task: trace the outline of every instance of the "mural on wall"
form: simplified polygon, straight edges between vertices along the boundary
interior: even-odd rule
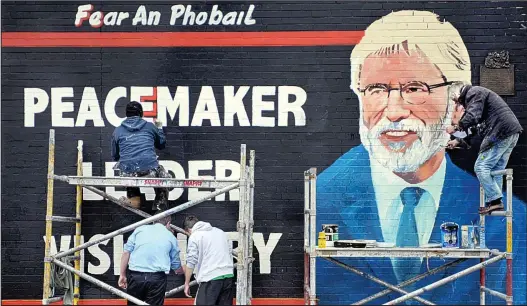
[[[111,135],[125,117],[125,104],[131,100],[143,104],[145,121],[162,120],[167,138],[167,148],[157,152],[159,162],[175,178],[239,179],[239,150],[241,142],[256,151],[253,297],[272,298],[303,299],[303,171],[311,167],[318,168],[318,226],[338,223],[341,239],[373,239],[402,247],[440,242],[439,225],[449,221],[464,225],[478,221],[478,180],[468,173],[475,163],[468,150],[445,151],[448,138],[443,129],[458,113],[449,97],[454,89],[478,79],[476,66],[489,52],[508,45],[512,63],[526,56],[523,38],[510,25],[524,18],[516,4],[502,3],[503,12],[488,2],[380,1],[287,2],[277,1],[211,3],[207,1],[180,4],[163,2],[31,3],[2,1],[2,299],[41,299],[42,283],[47,160],[49,128],[56,129],[56,174],[75,174],[76,140],[84,140],[83,172],[87,176],[116,176],[111,155]],[[318,259],[317,294],[321,304],[350,304],[385,288],[325,261]],[[84,189],[82,241],[93,241],[102,235],[142,219]],[[81,251],[81,270],[105,282],[116,285],[121,254],[129,232]],[[445,263],[442,259],[409,260],[371,258],[344,262],[393,284]],[[235,245],[239,192],[234,190],[173,216],[178,227],[186,213],[193,213],[226,231]],[[525,204],[514,198],[514,301],[525,304],[525,246],[518,247],[525,239]],[[479,275],[475,273],[423,295],[437,304],[478,303]],[[54,214],[67,216],[73,214],[76,188],[56,182]],[[506,229],[504,218],[487,218],[487,246],[504,250]],[[175,188],[169,191],[169,207],[202,197],[212,190],[197,188]],[[54,224],[51,253],[72,248],[74,230]],[[515,187],[521,199],[527,171],[524,157],[514,151],[508,166],[514,168]],[[505,99],[525,123],[525,80],[518,77],[517,95]],[[488,287],[504,292],[505,263],[487,268]],[[116,298],[112,294],[81,280],[81,298]],[[403,289],[418,288],[472,265],[474,259]],[[104,191],[117,198],[127,195],[123,187],[102,187]],[[147,202],[154,200],[154,188],[140,188]],[[169,287],[181,286],[183,277],[169,277]],[[376,305],[400,295],[394,294],[373,301]],[[525,75],[525,65],[516,65],[517,75]],[[178,237],[181,250],[186,248],[186,239]],[[487,296],[488,303],[499,303],[498,298]],[[434,12],[450,21],[440,22]],[[405,200],[413,195],[419,196],[409,203]]]
[[[470,58],[462,38],[456,29],[448,22],[439,20],[433,12],[405,10],[391,13],[375,21],[366,29],[364,37],[351,53],[351,89],[359,100],[360,112],[359,120],[361,145],[352,148],[336,160],[317,177],[317,225],[339,223],[340,239],[365,239],[388,243],[400,247],[421,247],[431,243],[440,243],[440,225],[445,222],[456,222],[459,226],[478,223],[479,185],[478,179],[457,167],[451,160],[445,149],[449,136],[445,131],[455,112],[451,94],[463,84],[471,84]],[[381,290],[370,281],[343,270],[341,277],[335,277],[334,265],[326,262],[318,262],[317,279],[317,292],[321,304],[356,302],[357,295],[350,297],[348,287],[361,288],[364,298]],[[400,283],[444,263],[440,260],[364,258],[344,260],[347,264],[357,267],[392,284]],[[479,285],[476,272],[449,285],[443,286],[422,295],[439,304],[463,303],[469,295],[478,295]],[[505,250],[505,223],[497,218],[487,218],[486,231],[487,247]],[[525,272],[526,254],[516,253],[513,261],[515,301],[525,301]],[[525,240],[525,203],[514,197],[514,246],[516,250]],[[505,262],[501,261],[487,272],[487,282],[505,293]],[[405,288],[409,292],[462,269],[467,265],[462,265],[431,277]],[[374,300],[376,304],[394,299],[395,295]]]

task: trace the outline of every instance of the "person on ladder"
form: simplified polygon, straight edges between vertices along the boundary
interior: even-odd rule
[[[496,93],[486,88],[478,86],[464,85],[454,99],[456,106],[460,105],[464,108],[464,112],[458,123],[446,127],[446,132],[452,135],[457,132],[468,132],[474,128],[483,138],[474,170],[485,192],[485,207],[480,209],[480,213],[485,214],[504,209],[502,198],[503,176],[499,175],[492,178],[491,172],[505,169],[510,156],[518,141],[519,136],[523,129],[517,118],[504,100]],[[447,148],[454,148],[463,142],[457,138],[448,142]]]
[[[116,168],[120,171],[120,177],[146,177],[167,178],[171,177],[165,169],[158,162],[155,149],[163,150],[166,145],[166,138],[163,130],[161,121],[155,120],[155,124],[148,122],[143,119],[143,110],[140,103],[132,101],[126,105],[126,119],[115,130],[112,136],[111,145],[111,151],[113,160],[117,162]],[[141,197],[140,188],[136,187],[126,187],[127,198],[120,198],[124,203],[138,209],[141,207]],[[153,205],[152,210],[166,210],[168,207],[168,188],[154,188],[155,192],[155,199]]]

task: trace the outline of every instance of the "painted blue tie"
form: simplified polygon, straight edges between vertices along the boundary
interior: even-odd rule
[[[403,206],[403,211],[401,215],[397,233],[396,246],[401,247],[419,247],[419,240],[416,221],[415,214],[415,208],[419,202],[420,198],[424,193],[426,191],[421,188],[417,187],[407,187],[402,190],[400,194]]]
[[[401,191],[400,195],[403,206],[403,211],[400,218],[396,239],[396,247],[419,247],[419,238],[415,215],[415,208],[418,204],[421,197],[426,191],[418,187],[407,187]],[[419,274],[421,263],[420,258],[395,258],[392,260],[394,272],[399,283],[411,278]],[[415,300],[409,300],[403,304],[410,305],[415,304]],[[405,288],[404,290],[413,291],[414,287],[411,285]]]

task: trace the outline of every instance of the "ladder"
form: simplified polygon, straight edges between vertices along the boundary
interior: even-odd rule
[[[46,305],[63,300],[63,296],[52,297],[51,286],[51,263],[50,256],[52,229],[52,222],[72,222],[76,224],[75,231],[74,247],[80,246],[81,237],[81,225],[82,203],[83,194],[81,185],[76,185],[76,194],[75,217],[53,216],[53,209],[54,167],[55,135],[54,130],[51,128],[49,137],[48,160],[47,185],[47,203],[45,229],[45,247],[44,270],[43,295],[42,305]],[[77,149],[78,149],[77,160],[77,176],[83,176],[83,171],[82,165],[83,163],[83,141],[79,139]],[[80,294],[80,279],[79,275],[75,274],[74,279],[74,296],[73,305],[78,305]],[[71,259],[74,261],[74,266],[76,270],[80,270],[80,251],[79,249]]]
[[[255,150],[250,150],[249,165],[247,163],[246,144],[241,144],[240,161],[240,180],[197,179],[114,177],[88,177],[82,176],[83,148],[83,142],[78,140],[77,172],[76,176],[55,175],[54,168],[55,131],[50,128],[47,184],[46,239],[44,265],[44,283],[42,304],[45,305],[62,300],[63,296],[51,297],[51,263],[75,274],[74,289],[74,305],[78,305],[80,294],[80,277],[118,296],[140,305],[147,305],[146,303],[85,273],[80,270],[80,250],[107,240],[118,235],[131,231],[140,226],[179,212],[234,189],[239,189],[239,219],[237,223],[238,239],[238,247],[233,251],[233,255],[236,260],[235,268],[237,272],[236,291],[236,305],[250,305],[252,300],[253,243],[252,239],[254,222],[253,222]],[[80,244],[82,193],[83,187],[120,206],[141,216],[145,219],[124,227],[94,240]],[[154,216],[133,207],[93,186],[151,187],[156,188],[209,188],[217,190],[197,200],[192,200]],[[77,192],[76,199],[76,218],[53,216],[53,186],[54,180],[65,182],[71,185],[76,185]],[[50,251],[53,221],[76,222],[76,233],[74,247],[51,256]],[[166,292],[164,297],[168,297],[184,290],[183,285]],[[75,261],[75,268],[61,262],[60,258],[70,258]],[[178,233],[189,235],[185,230],[171,224],[171,228]],[[190,283],[191,286],[197,284],[195,280]]]

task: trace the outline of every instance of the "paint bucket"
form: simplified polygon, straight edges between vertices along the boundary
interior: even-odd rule
[[[329,248],[334,246],[334,241],[338,240],[339,239],[338,230],[338,225],[336,224],[323,224],[322,227],[322,232],[324,232],[326,237],[326,244]]]
[[[451,222],[446,222],[441,225],[441,244],[443,248],[455,248],[459,247],[459,226],[457,223]]]
[[[468,249],[472,249],[479,248],[480,246],[480,239],[479,226],[471,225],[463,225],[461,228],[461,248]]]
[[[485,226],[480,224],[479,229],[480,249],[484,249],[486,248],[485,231]]]

